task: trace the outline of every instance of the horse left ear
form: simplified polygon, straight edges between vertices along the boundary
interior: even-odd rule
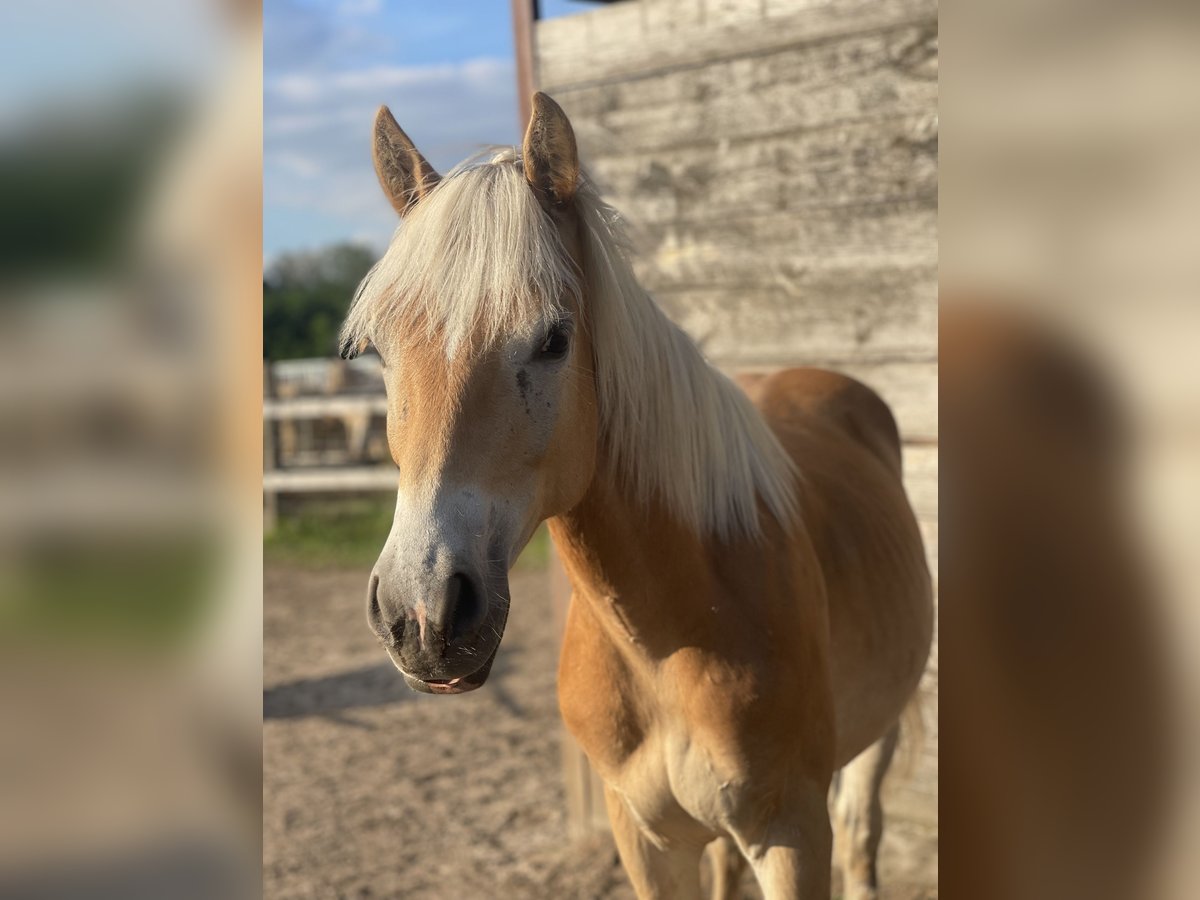
[[[566,204],[573,199],[578,185],[579,163],[576,143],[573,129],[565,113],[557,103],[543,92],[533,94],[531,118],[524,138],[522,154],[526,179],[534,189],[543,205],[548,209]]]
[[[390,203],[399,215],[404,216],[438,184],[440,177],[400,127],[387,106],[381,106],[376,115],[373,128],[372,154],[378,179]]]

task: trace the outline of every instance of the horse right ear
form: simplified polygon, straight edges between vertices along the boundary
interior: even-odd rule
[[[439,176],[400,127],[387,106],[381,106],[375,117],[372,152],[376,173],[386,196],[397,213],[404,216],[441,181]]]
[[[580,167],[574,133],[566,114],[558,104],[546,94],[537,91],[532,97],[532,113],[524,139],[522,153],[525,176],[544,207],[549,210],[569,203],[575,195],[578,185]]]

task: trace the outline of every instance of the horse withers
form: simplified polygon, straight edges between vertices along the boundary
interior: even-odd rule
[[[705,361],[694,343],[664,315],[633,276],[619,218],[580,169],[572,125],[554,100],[537,93],[523,146],[462,164],[444,178],[435,172],[384,107],[374,122],[374,161],[382,187],[403,221],[387,251],[361,284],[343,329],[343,352],[349,356],[372,344],[383,361],[389,402],[387,438],[400,475],[395,521],[369,582],[368,619],[396,666],[415,690],[452,695],[484,685],[508,618],[508,570],[539,524],[546,521],[574,587],[559,667],[558,692],[563,719],[604,781],[609,815],[622,861],[639,897],[697,897],[701,854],[716,841],[717,894],[730,896],[747,861],[768,898],[829,897],[832,837],[827,798],[833,774],[842,768],[833,818],[847,898],[873,897],[881,826],[879,787],[893,754],[900,716],[916,691],[932,638],[931,588],[920,536],[900,480],[900,440],[890,410],[872,391],[847,377],[814,369],[785,370],[755,384],[753,401]]]

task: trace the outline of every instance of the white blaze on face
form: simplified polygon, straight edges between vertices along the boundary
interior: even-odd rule
[[[507,575],[517,543],[511,504],[474,484],[430,479],[425,483],[399,489],[392,527],[374,571],[368,617],[373,629],[383,640],[393,662],[417,689],[433,692],[456,693],[478,687],[485,679],[503,632],[509,601]],[[480,672],[478,681],[469,680]]]
[[[487,581],[508,572],[528,537],[521,528],[525,517],[525,504],[492,494],[477,485],[446,483],[399,490],[392,526],[377,565],[377,573],[388,583],[388,590],[411,598],[420,622],[424,597],[432,590],[439,590],[455,573],[467,571]]]

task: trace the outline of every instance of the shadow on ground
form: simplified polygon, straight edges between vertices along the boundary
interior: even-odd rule
[[[263,719],[289,719],[310,716],[321,716],[351,724],[340,715],[349,710],[384,706],[413,699],[419,696],[408,687],[392,662],[384,662],[330,675],[296,680],[265,689],[263,695]],[[497,657],[487,685],[493,692],[497,701],[513,715],[520,716],[524,711],[504,684],[506,672],[511,667],[511,657],[518,654],[514,650]]]
[[[263,718],[268,719],[285,719],[309,716],[329,716],[351,709],[382,706],[407,700],[414,696],[391,663],[386,661],[379,664],[367,666],[332,675],[296,680],[266,689],[263,695]]]

